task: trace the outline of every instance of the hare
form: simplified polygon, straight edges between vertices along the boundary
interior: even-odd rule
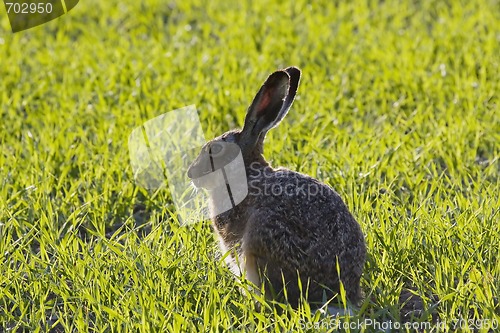
[[[339,195],[330,187],[309,176],[283,168],[273,169],[263,157],[263,143],[267,132],[283,119],[293,103],[299,84],[301,72],[297,67],[289,67],[271,74],[261,87],[247,111],[243,129],[230,131],[205,144],[200,154],[189,167],[187,174],[196,187],[211,188],[213,193],[217,192],[209,182],[200,180],[213,171],[215,160],[223,165],[229,161],[227,145],[239,147],[244,164],[248,193],[244,199],[232,208],[213,217],[213,229],[218,237],[222,252],[231,251],[228,260],[235,274],[243,273],[247,279],[257,286],[264,284],[265,298],[288,302],[293,307],[297,307],[302,296],[311,304],[323,305],[324,301],[339,294],[341,281],[350,304],[358,305],[362,298],[360,279],[365,262],[366,246],[361,228]]]

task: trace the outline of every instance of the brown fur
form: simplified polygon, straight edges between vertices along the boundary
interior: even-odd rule
[[[244,200],[232,209],[214,217],[214,226],[223,248],[237,254],[240,272],[244,272],[250,281],[258,285],[264,282],[266,297],[283,301],[286,287],[287,302],[296,307],[301,296],[320,306],[325,299],[330,299],[339,293],[341,280],[345,289],[348,300],[356,305],[362,298],[360,281],[366,254],[364,238],[360,227],[338,194],[330,187],[306,175],[285,169],[272,169],[263,157],[263,143],[266,132],[280,122],[292,104],[299,82],[300,72],[297,68],[292,67],[273,73],[260,90],[248,111],[244,129],[228,132],[206,144],[230,142],[240,146],[244,161],[249,193]],[[212,170],[203,170],[202,165],[208,165],[201,155],[190,167],[188,174],[190,178],[196,178]],[[288,84],[283,96],[283,84]],[[302,286],[302,293],[299,286],[299,279]],[[273,188],[282,190],[273,192]]]

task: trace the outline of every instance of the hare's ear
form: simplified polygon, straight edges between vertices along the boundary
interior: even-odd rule
[[[277,71],[270,75],[258,92],[248,110],[241,136],[244,143],[252,145],[256,143],[261,134],[265,135],[268,130],[275,126],[284,118],[291,106],[295,97],[299,82],[301,73],[299,69],[295,67],[289,67],[283,70]]]

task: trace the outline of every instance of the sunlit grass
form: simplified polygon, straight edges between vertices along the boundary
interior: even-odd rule
[[[294,64],[302,69],[303,77],[296,102],[281,125],[269,133],[264,154],[276,166],[281,165],[318,177],[334,187],[345,200],[365,232],[369,255],[362,284],[366,299],[358,315],[345,320],[400,320],[400,292],[410,289],[423,300],[423,310],[413,321],[500,320],[499,290],[500,206],[500,117],[498,93],[500,89],[500,6],[497,1],[437,2],[360,1],[335,3],[225,2],[159,1],[142,2],[81,1],[69,14],[45,25],[12,35],[3,8],[0,14],[0,329],[83,331],[267,331],[280,332],[319,327],[324,331],[336,331],[327,318],[305,307],[296,312],[285,305],[269,305],[254,296],[261,309],[239,289],[246,281],[236,281],[224,264],[207,222],[183,227],[168,214],[174,207],[166,191],[150,193],[134,184],[126,140],[133,129],[149,119],[182,106],[196,104],[208,136],[242,125],[247,105],[269,72]],[[140,203],[145,210],[133,212]]]

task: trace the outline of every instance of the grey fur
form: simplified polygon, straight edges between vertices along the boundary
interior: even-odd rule
[[[300,70],[294,66],[272,73],[257,94],[247,113],[243,130],[229,131],[206,144],[202,151],[207,151],[216,143],[222,144],[226,142],[236,143],[241,148],[246,172],[249,192],[246,198],[234,208],[213,218],[213,225],[223,251],[233,251],[228,260],[235,273],[243,273],[257,286],[264,282],[266,297],[284,301],[284,287],[286,287],[287,301],[294,307],[298,306],[301,294],[298,282],[299,277],[302,287],[302,294],[308,301],[319,305],[338,294],[340,289],[338,271],[348,299],[352,304],[358,304],[362,298],[360,279],[365,261],[366,249],[363,234],[360,227],[338,194],[330,187],[306,175],[283,168],[273,169],[263,158],[263,142],[267,131],[281,121],[291,106],[300,80]],[[212,171],[207,168],[207,154],[200,154],[189,168],[188,177],[195,179]]]

